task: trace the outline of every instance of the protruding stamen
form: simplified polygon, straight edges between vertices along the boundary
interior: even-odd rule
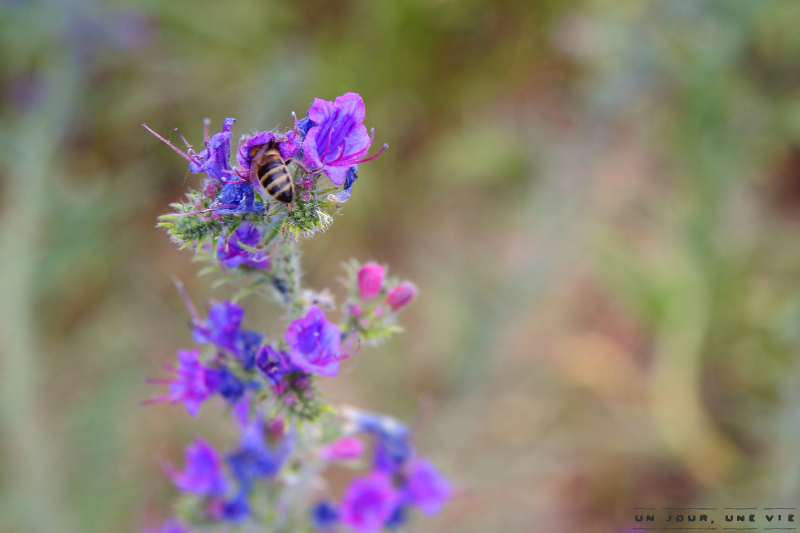
[[[180,155],[191,163],[198,165],[202,164],[201,163],[187,154],[182,151],[165,138],[154,131],[145,124],[143,122],[142,126],[144,127],[151,133],[170,147]]]
[[[187,153],[191,154],[193,152],[193,148],[191,144],[189,143],[188,142],[182,134],[177,127],[172,129],[176,132],[187,147]]]
[[[209,118],[204,118],[203,123],[204,124],[203,131],[204,142],[208,142],[210,139],[210,124],[211,122]]]
[[[352,163],[354,164],[358,164],[367,162],[372,160],[376,158],[380,155],[389,147],[388,144],[384,143],[383,147],[377,153],[370,157],[365,159],[359,160]]]
[[[184,284],[178,279],[176,275],[171,274],[172,281],[179,293],[184,302],[185,305],[190,314],[193,319],[199,321],[201,320],[200,316],[189,295],[186,289]]]

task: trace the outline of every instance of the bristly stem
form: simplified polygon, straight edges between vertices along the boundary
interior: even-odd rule
[[[278,259],[272,278],[273,284],[281,295],[292,319],[299,318],[303,312],[302,292],[300,279],[301,275],[299,260],[299,254],[296,241],[288,236],[283,236],[282,240],[277,251]]]

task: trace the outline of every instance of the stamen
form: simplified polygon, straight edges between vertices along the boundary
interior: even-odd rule
[[[358,164],[367,162],[376,158],[384,152],[389,146],[385,143],[381,149],[377,153],[370,157],[365,159],[359,160],[352,163],[354,164]]]
[[[184,284],[173,274],[171,274],[172,281],[179,293],[184,302],[185,305],[191,316],[194,320],[200,321],[201,319],[199,314],[190,297],[189,296]]]
[[[331,129],[328,136],[328,142],[323,154],[327,154],[328,151],[330,147],[332,140],[333,129]],[[323,157],[320,153],[320,159],[324,161],[324,155]]]
[[[338,157],[331,161],[326,161],[327,164],[333,164],[341,160],[344,156],[346,152],[346,138],[343,142],[341,154]]]
[[[192,146],[185,138],[182,134],[177,127],[173,129],[175,130],[173,131],[177,132],[180,137],[184,143],[187,147],[187,152],[190,153],[194,150]]]
[[[154,131],[145,124],[143,122],[142,126],[144,127],[151,133],[158,138],[191,163],[198,165],[202,164],[188,155],[182,151],[174,145],[169,141]]]
[[[210,139],[210,124],[211,122],[209,118],[205,118],[203,121],[204,126],[203,130],[204,142],[208,142]]]

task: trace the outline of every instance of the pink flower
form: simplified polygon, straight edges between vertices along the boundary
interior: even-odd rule
[[[385,271],[384,267],[374,262],[370,262],[363,265],[358,272],[357,277],[358,290],[362,299],[367,300],[374,298],[379,294],[382,288],[385,276]]]
[[[326,461],[358,459],[363,453],[364,449],[364,445],[362,441],[355,437],[344,437],[320,449],[319,456]]]
[[[387,304],[391,307],[393,311],[396,311],[410,303],[416,296],[417,290],[414,284],[407,282],[403,282],[388,291]]]

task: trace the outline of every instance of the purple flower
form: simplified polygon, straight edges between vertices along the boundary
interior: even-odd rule
[[[387,297],[387,303],[394,312],[409,304],[416,296],[417,290],[414,284],[407,282],[403,282],[389,290]]]
[[[393,486],[390,475],[384,472],[376,471],[365,477],[355,478],[348,487],[344,494],[341,511],[341,520],[358,533],[377,533],[387,522],[392,516],[399,501],[399,494]]]
[[[410,432],[408,427],[391,417],[372,413],[350,407],[343,409],[343,414],[355,427],[351,429],[360,432],[372,434],[376,439],[373,456],[373,468],[389,472],[396,472],[412,456],[414,451],[410,441]]]
[[[190,161],[189,170],[194,173],[206,172],[212,178],[224,182],[230,180],[231,176],[230,172],[225,172],[231,170],[229,162],[230,156],[230,142],[232,134],[231,131],[236,119],[232,118],[226,118],[223,122],[222,130],[218,133],[214,134],[206,143],[206,148],[193,157],[194,161]]]
[[[237,353],[238,349],[237,344],[239,340],[241,322],[244,316],[244,310],[239,306],[229,301],[225,301],[217,304],[209,309],[207,319],[201,323],[195,325],[193,332],[194,339],[201,344],[212,343],[221,348]]]
[[[242,265],[252,268],[265,270],[269,268],[269,256],[262,250],[255,252],[244,248],[240,245],[252,248],[258,247],[264,234],[262,228],[246,222],[240,225],[230,236],[220,236],[217,245],[217,257],[225,267],[232,268]]]
[[[179,490],[202,495],[218,495],[225,492],[227,484],[221,470],[221,462],[215,449],[203,439],[198,437],[195,442],[187,447],[185,451],[185,463],[183,471],[179,471],[166,463],[163,468]]]
[[[326,531],[331,529],[339,522],[339,512],[333,503],[326,501],[321,501],[311,510],[311,522],[315,530],[320,531]]]
[[[340,352],[341,332],[336,325],[328,321],[324,313],[316,306],[312,306],[305,317],[298,319],[291,323],[285,335],[286,342],[290,345],[290,358],[295,365],[306,372],[314,372],[324,376],[334,376],[338,373],[339,362],[343,357]]]
[[[359,270],[357,274],[357,283],[359,293],[362,299],[367,300],[372,299],[378,295],[382,288],[385,275],[385,271],[384,267],[374,262],[370,262],[363,265]]]
[[[141,531],[140,533],[189,533],[189,530],[183,528],[183,527],[175,518],[171,518],[164,522],[159,528],[155,529],[149,528]]]
[[[446,501],[451,497],[452,492],[448,480],[436,469],[432,463],[424,459],[415,459],[409,466],[406,482],[406,488],[410,501],[424,513],[430,515],[437,514]]]
[[[308,132],[302,144],[304,156],[304,162],[308,167],[322,170],[336,186],[345,183],[346,172],[353,166],[378,156],[382,151],[370,158],[362,159],[369,149],[372,139],[362,123],[365,117],[365,108],[361,96],[355,93],[348,93],[331,102],[316,98],[308,112],[308,116],[315,124]]]
[[[256,358],[256,367],[270,382],[274,391],[278,394],[282,394],[285,388],[285,384],[282,380],[285,375],[293,371],[293,367],[289,355],[284,351],[275,350],[271,345],[265,345],[260,349]]]
[[[166,369],[177,374],[174,380],[159,379],[147,379],[149,383],[169,385],[170,393],[156,397],[141,403],[147,405],[165,402],[176,403],[183,403],[191,416],[196,416],[200,405],[214,392],[207,386],[207,374],[209,370],[198,361],[199,350],[188,351],[178,350],[178,357],[179,364],[178,369],[170,365],[163,365]]]

